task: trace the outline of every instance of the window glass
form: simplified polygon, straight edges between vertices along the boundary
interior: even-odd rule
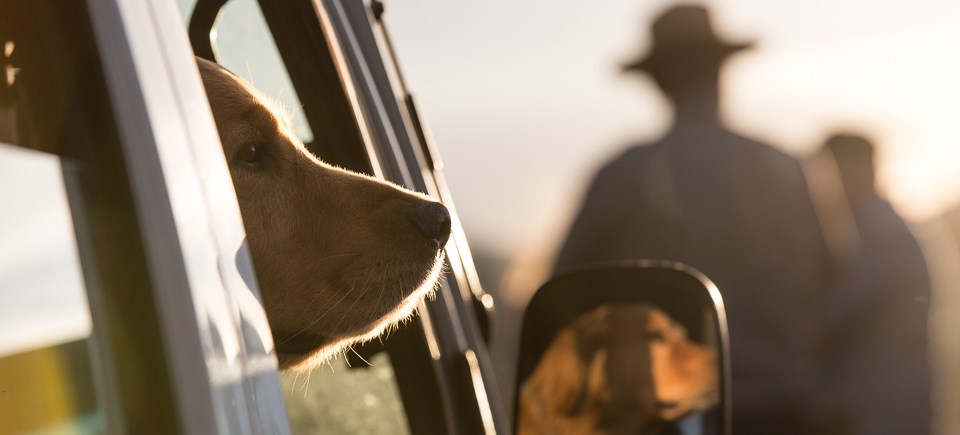
[[[225,5],[220,15],[216,29],[216,47],[220,61],[224,67],[247,80],[265,95],[279,102],[293,116],[295,130],[300,139],[306,143],[313,142],[313,134],[303,112],[300,100],[294,89],[266,23],[255,0],[231,0]],[[177,0],[186,23],[189,23],[190,15],[197,0]]]
[[[280,102],[294,116],[294,128],[301,140],[308,143],[313,141],[313,134],[305,117],[300,100],[295,91],[272,38],[255,0],[232,0],[224,8],[217,29],[217,46],[221,63],[236,74],[243,77],[267,96]]]
[[[0,185],[8,186],[0,191],[0,240],[4,241],[0,246],[0,300],[5,301],[0,306],[0,355],[16,353],[71,341],[89,336],[91,325],[68,204],[58,157],[0,143]]]
[[[296,434],[336,433],[391,434],[409,433],[404,416],[404,411],[394,379],[394,371],[385,352],[370,359],[370,367],[348,367],[343,359],[339,359],[326,366],[308,373],[286,373],[281,380],[287,399],[287,409],[292,431]]]
[[[0,199],[0,279],[0,348],[0,408],[4,417],[0,419],[0,433],[35,431],[39,433],[95,433],[101,422],[96,412],[86,339],[91,335],[91,320],[59,157],[0,143]]]

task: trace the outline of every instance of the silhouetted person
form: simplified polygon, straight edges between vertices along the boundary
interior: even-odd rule
[[[928,434],[931,426],[931,371],[929,366],[927,325],[931,285],[921,248],[904,221],[875,189],[874,152],[872,144],[861,136],[837,135],[826,141],[825,148],[835,159],[859,238],[858,248],[842,272],[835,294],[827,308],[827,325],[832,332],[828,356],[830,363],[826,385],[837,390],[834,396],[852,434],[865,435]]]
[[[627,71],[648,72],[675,105],[675,123],[667,135],[656,143],[633,147],[603,167],[594,180],[580,212],[557,259],[556,271],[588,263],[629,259],[665,259],[681,261],[701,270],[717,284],[724,298],[731,333],[733,384],[734,429],[737,434],[817,433],[806,425],[808,405],[817,376],[817,364],[813,356],[819,337],[818,312],[830,262],[803,173],[797,161],[771,147],[728,131],[720,121],[718,80],[722,63],[730,55],[750,45],[720,42],[714,34],[705,8],[683,5],[667,11],[653,24],[653,51],[645,58],[626,67]]]

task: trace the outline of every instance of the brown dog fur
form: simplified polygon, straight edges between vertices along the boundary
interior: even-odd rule
[[[267,316],[273,332],[280,368],[311,368],[342,352],[350,344],[378,336],[384,329],[409,316],[419,302],[434,289],[442,266],[442,247],[449,235],[449,214],[427,197],[383,181],[330,166],[314,157],[294,134],[287,117],[248,84],[216,64],[198,58],[198,64],[214,116],[237,195]],[[418,226],[418,219],[436,227],[428,237]]]
[[[685,330],[661,311],[646,305],[611,306],[603,306],[580,317],[572,324],[559,332],[543,354],[537,367],[522,386],[519,399],[518,434],[655,434],[664,422],[675,420],[693,411],[705,410],[718,402],[718,373],[716,350],[688,341]]]

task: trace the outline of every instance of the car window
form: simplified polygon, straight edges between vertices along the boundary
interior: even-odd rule
[[[398,434],[409,433],[409,427],[396,381],[395,373],[389,357],[385,351],[368,360],[369,366],[362,362],[350,368],[342,357],[314,371],[280,374],[292,432],[296,434],[331,433]],[[301,103],[259,7],[255,0],[232,0],[223,8],[216,29],[216,49],[222,65],[251,83],[266,96],[281,102],[294,116],[294,126],[297,133],[306,144],[336,142],[338,146],[348,146],[342,141],[322,136],[314,137],[303,111]],[[178,0],[185,23],[189,22],[196,0]]]
[[[167,347],[161,330],[155,281],[151,279],[143,219],[134,196],[129,161],[148,161],[155,149],[139,141],[124,142],[136,128],[128,121],[121,129],[118,106],[103,60],[121,58],[124,52],[115,50],[113,57],[102,55],[109,48],[98,45],[97,33],[119,22],[91,19],[112,11],[108,2],[97,3],[107,9],[88,8],[88,1],[58,1],[56,7],[46,2],[0,2],[0,69],[5,73],[0,83],[0,246],[0,433],[143,433],[146,427],[156,433],[176,433],[184,421],[177,412]],[[164,239],[164,229],[147,228]],[[131,150],[141,151],[143,155],[131,157]],[[157,203],[165,198],[158,196],[149,199]]]
[[[272,38],[255,0],[235,0],[227,3],[222,12],[217,29],[217,40],[216,44],[222,65],[236,74],[244,78],[267,96],[281,103],[294,116],[294,128],[301,140],[307,143],[312,142],[314,137],[303,111],[301,102],[295,91]]]
[[[293,432],[305,434],[326,433],[402,434],[409,433],[402,403],[394,379],[395,375],[387,353],[382,353],[369,360],[370,366],[363,365],[351,367],[341,358],[328,365],[307,373],[288,373],[280,377],[287,402],[287,410]]]
[[[233,0],[226,3],[221,13],[216,30],[216,47],[220,62],[223,66],[251,83],[265,95],[279,102],[294,117],[294,127],[297,134],[304,143],[313,142],[314,135],[304,114],[301,102],[295,91],[264,19],[255,0]],[[187,24],[197,0],[177,0],[185,21]]]
[[[97,433],[101,425],[94,395],[87,341],[93,329],[61,166],[61,159],[55,155],[0,143],[0,186],[0,223],[0,305],[0,408],[4,417],[0,419],[0,433],[15,433],[45,430],[58,433]]]

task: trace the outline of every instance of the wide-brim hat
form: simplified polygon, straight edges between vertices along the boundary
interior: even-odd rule
[[[652,72],[661,64],[678,60],[710,59],[719,62],[724,58],[739,51],[751,48],[755,42],[730,42],[722,40],[714,32],[708,10],[701,6],[687,5],[670,8],[654,21],[652,28],[652,47],[646,55],[636,60],[623,65],[624,72]]]

